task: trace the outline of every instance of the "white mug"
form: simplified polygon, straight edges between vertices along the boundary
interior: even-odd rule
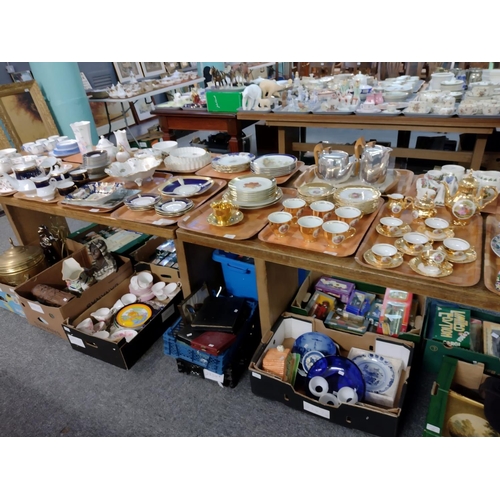
[[[170,296],[176,293],[181,286],[181,283],[179,282],[172,282],[165,286],[164,289],[163,293],[168,296]]]

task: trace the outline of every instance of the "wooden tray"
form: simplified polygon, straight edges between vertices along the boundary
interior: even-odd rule
[[[283,210],[282,201],[288,198],[296,197],[297,193],[295,189],[289,188],[281,188],[283,192],[283,196],[280,201],[268,207],[252,210],[242,209],[245,218],[239,223],[232,226],[222,227],[217,227],[208,223],[208,217],[212,212],[210,205],[206,204],[187,214],[178,222],[178,227],[193,231],[220,237],[237,240],[243,240],[248,239],[254,236],[268,223],[267,218],[270,213]],[[211,201],[217,201],[221,199],[223,195],[222,193]]]
[[[29,197],[24,194],[25,193],[20,192],[16,192],[13,196],[15,198],[19,199],[32,201],[43,204],[53,204],[58,202],[62,200],[63,198],[60,194],[56,192],[54,199],[50,200],[44,200],[36,196],[34,197]]]
[[[127,206],[123,206],[117,209],[111,214],[111,218],[130,221],[163,226],[176,224],[180,219],[188,215],[188,213],[199,207],[226,186],[226,181],[219,179],[214,179],[214,183],[209,190],[204,193],[203,195],[192,198],[194,206],[189,212],[178,217],[172,217],[168,218],[157,214],[154,210],[142,211],[136,211],[130,210]]]
[[[253,172],[249,169],[241,172],[235,173],[222,173],[215,170],[210,162],[210,164],[197,171],[195,175],[205,176],[230,180],[243,175],[249,175]],[[279,186],[287,182],[305,163],[301,161],[297,161],[297,165],[295,169],[289,174],[285,176],[276,177],[276,181]]]
[[[393,269],[380,268],[380,272],[397,274],[407,276],[409,281],[414,276],[434,282],[441,282],[462,287],[472,286],[478,283],[481,277],[481,269],[483,237],[483,220],[481,216],[475,215],[468,226],[454,226],[450,223],[456,237],[464,239],[473,246],[477,254],[477,260],[468,264],[453,264],[453,272],[449,276],[441,278],[428,277],[414,272],[408,264],[413,257],[409,255],[404,255],[402,266]],[[394,244],[397,238],[387,237],[379,234],[376,230],[380,218],[391,215],[386,203],[379,212],[376,218],[355,255],[355,259],[359,264],[374,269],[378,269],[366,262],[363,257],[364,253],[377,243],[385,243]],[[413,222],[410,210],[404,210],[400,218],[410,226],[415,232],[420,224]],[[437,217],[450,221],[451,217],[448,211],[443,207],[437,207]],[[440,246],[442,242],[437,241],[433,243],[433,248]]]
[[[308,243],[303,239],[298,226],[295,226],[290,233],[283,237],[278,237],[274,235],[272,229],[269,225],[260,232],[258,236],[259,240],[269,243],[276,244],[334,255],[338,257],[346,257],[354,254],[364,236],[370,227],[384,201],[380,198],[378,207],[373,213],[365,216],[360,219],[356,226],[356,233],[342,245],[335,249],[327,245],[328,244],[321,233],[318,241]],[[312,210],[308,207],[304,209],[302,216],[312,215]]]
[[[384,189],[382,194],[394,193],[398,193],[406,195],[412,185],[414,174],[412,171],[403,169],[392,169],[396,174],[396,178],[388,185]],[[296,189],[306,183],[313,182],[326,182],[315,176],[315,164],[298,176],[293,185]],[[350,181],[338,185],[337,187],[343,187],[352,184],[361,184],[361,181]]]
[[[500,233],[499,221],[495,215],[489,215],[486,219],[486,229],[484,256],[484,272],[483,277],[486,288],[495,294],[500,295],[500,291],[495,289],[495,284],[497,275],[500,270],[500,258],[495,254],[491,248],[490,243],[494,236]]]

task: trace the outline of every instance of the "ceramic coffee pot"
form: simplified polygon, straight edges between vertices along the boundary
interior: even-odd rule
[[[423,197],[419,198],[415,198],[412,204],[412,216],[415,222],[422,222],[426,219],[430,217],[434,217],[437,213],[434,200],[426,193]]]
[[[407,208],[411,207],[414,202],[414,198],[407,196],[406,198],[403,194],[396,193],[392,194],[388,194],[387,196],[389,200],[387,205],[393,217],[400,217],[402,211]]]
[[[470,220],[474,214],[478,213],[487,205],[495,200],[498,195],[498,190],[493,186],[489,185],[481,186],[479,182],[473,175],[473,171],[471,169],[460,181],[456,192],[452,197],[448,184],[443,182],[445,190],[445,206],[450,210],[453,217],[453,224],[462,226],[469,224]]]

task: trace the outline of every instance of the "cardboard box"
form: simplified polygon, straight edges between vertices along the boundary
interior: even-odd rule
[[[97,232],[109,227],[113,227],[113,225],[108,226],[99,224],[92,224],[87,226],[68,235],[66,242],[66,246],[69,252],[75,252],[85,246],[84,242],[87,235],[92,232]],[[127,256],[150,238],[150,235],[139,233],[135,233],[138,235],[132,240],[120,246],[113,246],[109,245],[111,252]],[[129,233],[134,233],[133,231],[129,231]]]
[[[159,237],[153,237],[148,240],[136,250],[129,255],[135,262],[134,267],[136,272],[145,271],[149,271],[154,275],[157,280],[165,281],[169,282],[174,281],[180,281],[180,272],[175,268],[153,264],[149,262],[150,257],[154,255],[157,247],[167,240]]]
[[[12,312],[22,317],[26,317],[22,306],[19,300],[19,298],[14,289],[11,285],[0,283],[0,307]]]
[[[280,402],[298,410],[308,412],[340,425],[358,429],[375,435],[386,436],[396,436],[401,417],[414,351],[414,343],[372,333],[367,333],[362,336],[354,335],[325,328],[323,323],[312,318],[305,318],[289,313],[284,313],[271,330],[264,335],[260,346],[252,358],[249,369],[251,373],[251,389],[254,394]],[[311,331],[320,332],[332,338],[340,347],[340,354],[347,357],[351,348],[355,347],[393,357],[406,359],[396,396],[394,408],[387,409],[364,402],[356,405],[342,404],[337,408],[322,403],[295,389],[292,385],[261,369],[262,360],[266,350],[279,345],[291,347],[296,338],[302,334]]]
[[[207,90],[206,94],[207,108],[208,112],[217,112],[236,113],[238,109],[242,107],[242,94],[243,88],[239,89],[233,88],[235,89]]]
[[[438,306],[449,307],[457,307],[464,308],[464,306],[448,302],[435,299],[427,299],[426,308],[426,313],[422,329],[422,335],[424,342],[422,365],[423,369],[432,373],[437,373],[440,369],[444,356],[448,356],[472,363],[484,363],[486,373],[500,375],[500,358],[498,357],[457,346],[451,346],[440,341],[430,338],[433,327],[433,319],[435,311]],[[472,307],[467,307],[471,312],[471,324],[477,319],[484,321],[488,321],[500,323],[500,314],[490,311]],[[476,345],[475,341],[471,330],[471,345]]]
[[[73,298],[66,305],[59,307],[52,307],[40,303],[32,296],[31,291],[36,284],[45,284],[61,290],[65,289],[66,285],[62,278],[62,264],[65,259],[60,261],[31,279],[15,288],[15,290],[29,323],[45,330],[66,340],[66,334],[62,326],[67,319],[71,320],[87,309],[103,296],[133,274],[132,264],[129,258],[114,255],[119,266],[117,271],[91,286],[78,297]],[[71,255],[82,267],[87,268],[92,265],[86,249],[83,248]]]
[[[180,316],[178,305],[182,299],[182,294],[180,290],[164,308],[153,316],[137,335],[129,342],[122,338],[118,343],[108,340],[100,339],[77,330],[74,326],[78,324],[99,308],[110,307],[122,296],[129,292],[129,279],[126,279],[72,321],[66,321],[63,328],[71,347],[75,350],[123,369],[130,369],[137,361],[162,335],[165,329],[172,325]]]
[[[499,436],[487,422],[484,412],[484,406],[480,401],[472,399],[465,394],[471,391],[477,391],[481,385],[488,377],[484,372],[484,366],[481,362],[476,364],[463,361],[444,355],[437,378],[432,387],[431,396],[424,433],[426,437],[466,437],[479,436],[490,437]]]
[[[312,296],[314,292],[316,283],[324,273],[312,271],[307,274],[298,290],[290,306],[290,312],[299,315],[307,316],[307,302],[303,302],[309,292]],[[415,319],[415,327],[407,332],[401,333],[397,338],[420,344],[422,340],[421,332],[426,304],[426,298],[422,296],[418,296],[414,295],[415,308],[412,315]],[[379,298],[383,299],[386,289],[375,285],[362,283],[352,281],[356,285],[356,289],[375,294]],[[356,330],[351,330],[352,334],[360,335]]]

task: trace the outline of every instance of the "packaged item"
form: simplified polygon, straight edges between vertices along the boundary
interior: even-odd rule
[[[348,303],[351,295],[356,286],[352,283],[344,281],[325,275],[320,277],[318,281],[315,286],[316,290],[332,296],[337,298],[344,303]]]
[[[471,347],[470,338],[470,310],[457,307],[449,307],[437,306],[435,312],[435,317],[433,323],[433,329],[430,335],[432,339],[441,341],[450,346],[456,346],[468,349]]]
[[[358,290],[354,290],[352,293],[348,303],[346,305],[345,310],[350,313],[360,316],[365,316],[370,309],[371,305],[377,296],[375,294]]]
[[[275,348],[270,348],[265,354],[262,364],[264,370],[281,378],[281,380],[288,382],[294,386],[300,359],[300,354],[291,352],[291,349],[286,348],[282,345],[280,345]]]
[[[308,303],[306,307],[306,311],[308,316],[315,317],[320,320],[324,321],[330,311],[335,310],[336,303],[336,299],[328,294],[316,291],[312,296]]]
[[[409,319],[412,305],[413,293],[404,291],[387,288],[385,293],[378,327],[377,328],[377,333],[381,333],[385,335],[398,336],[400,332],[404,332],[408,331]]]

